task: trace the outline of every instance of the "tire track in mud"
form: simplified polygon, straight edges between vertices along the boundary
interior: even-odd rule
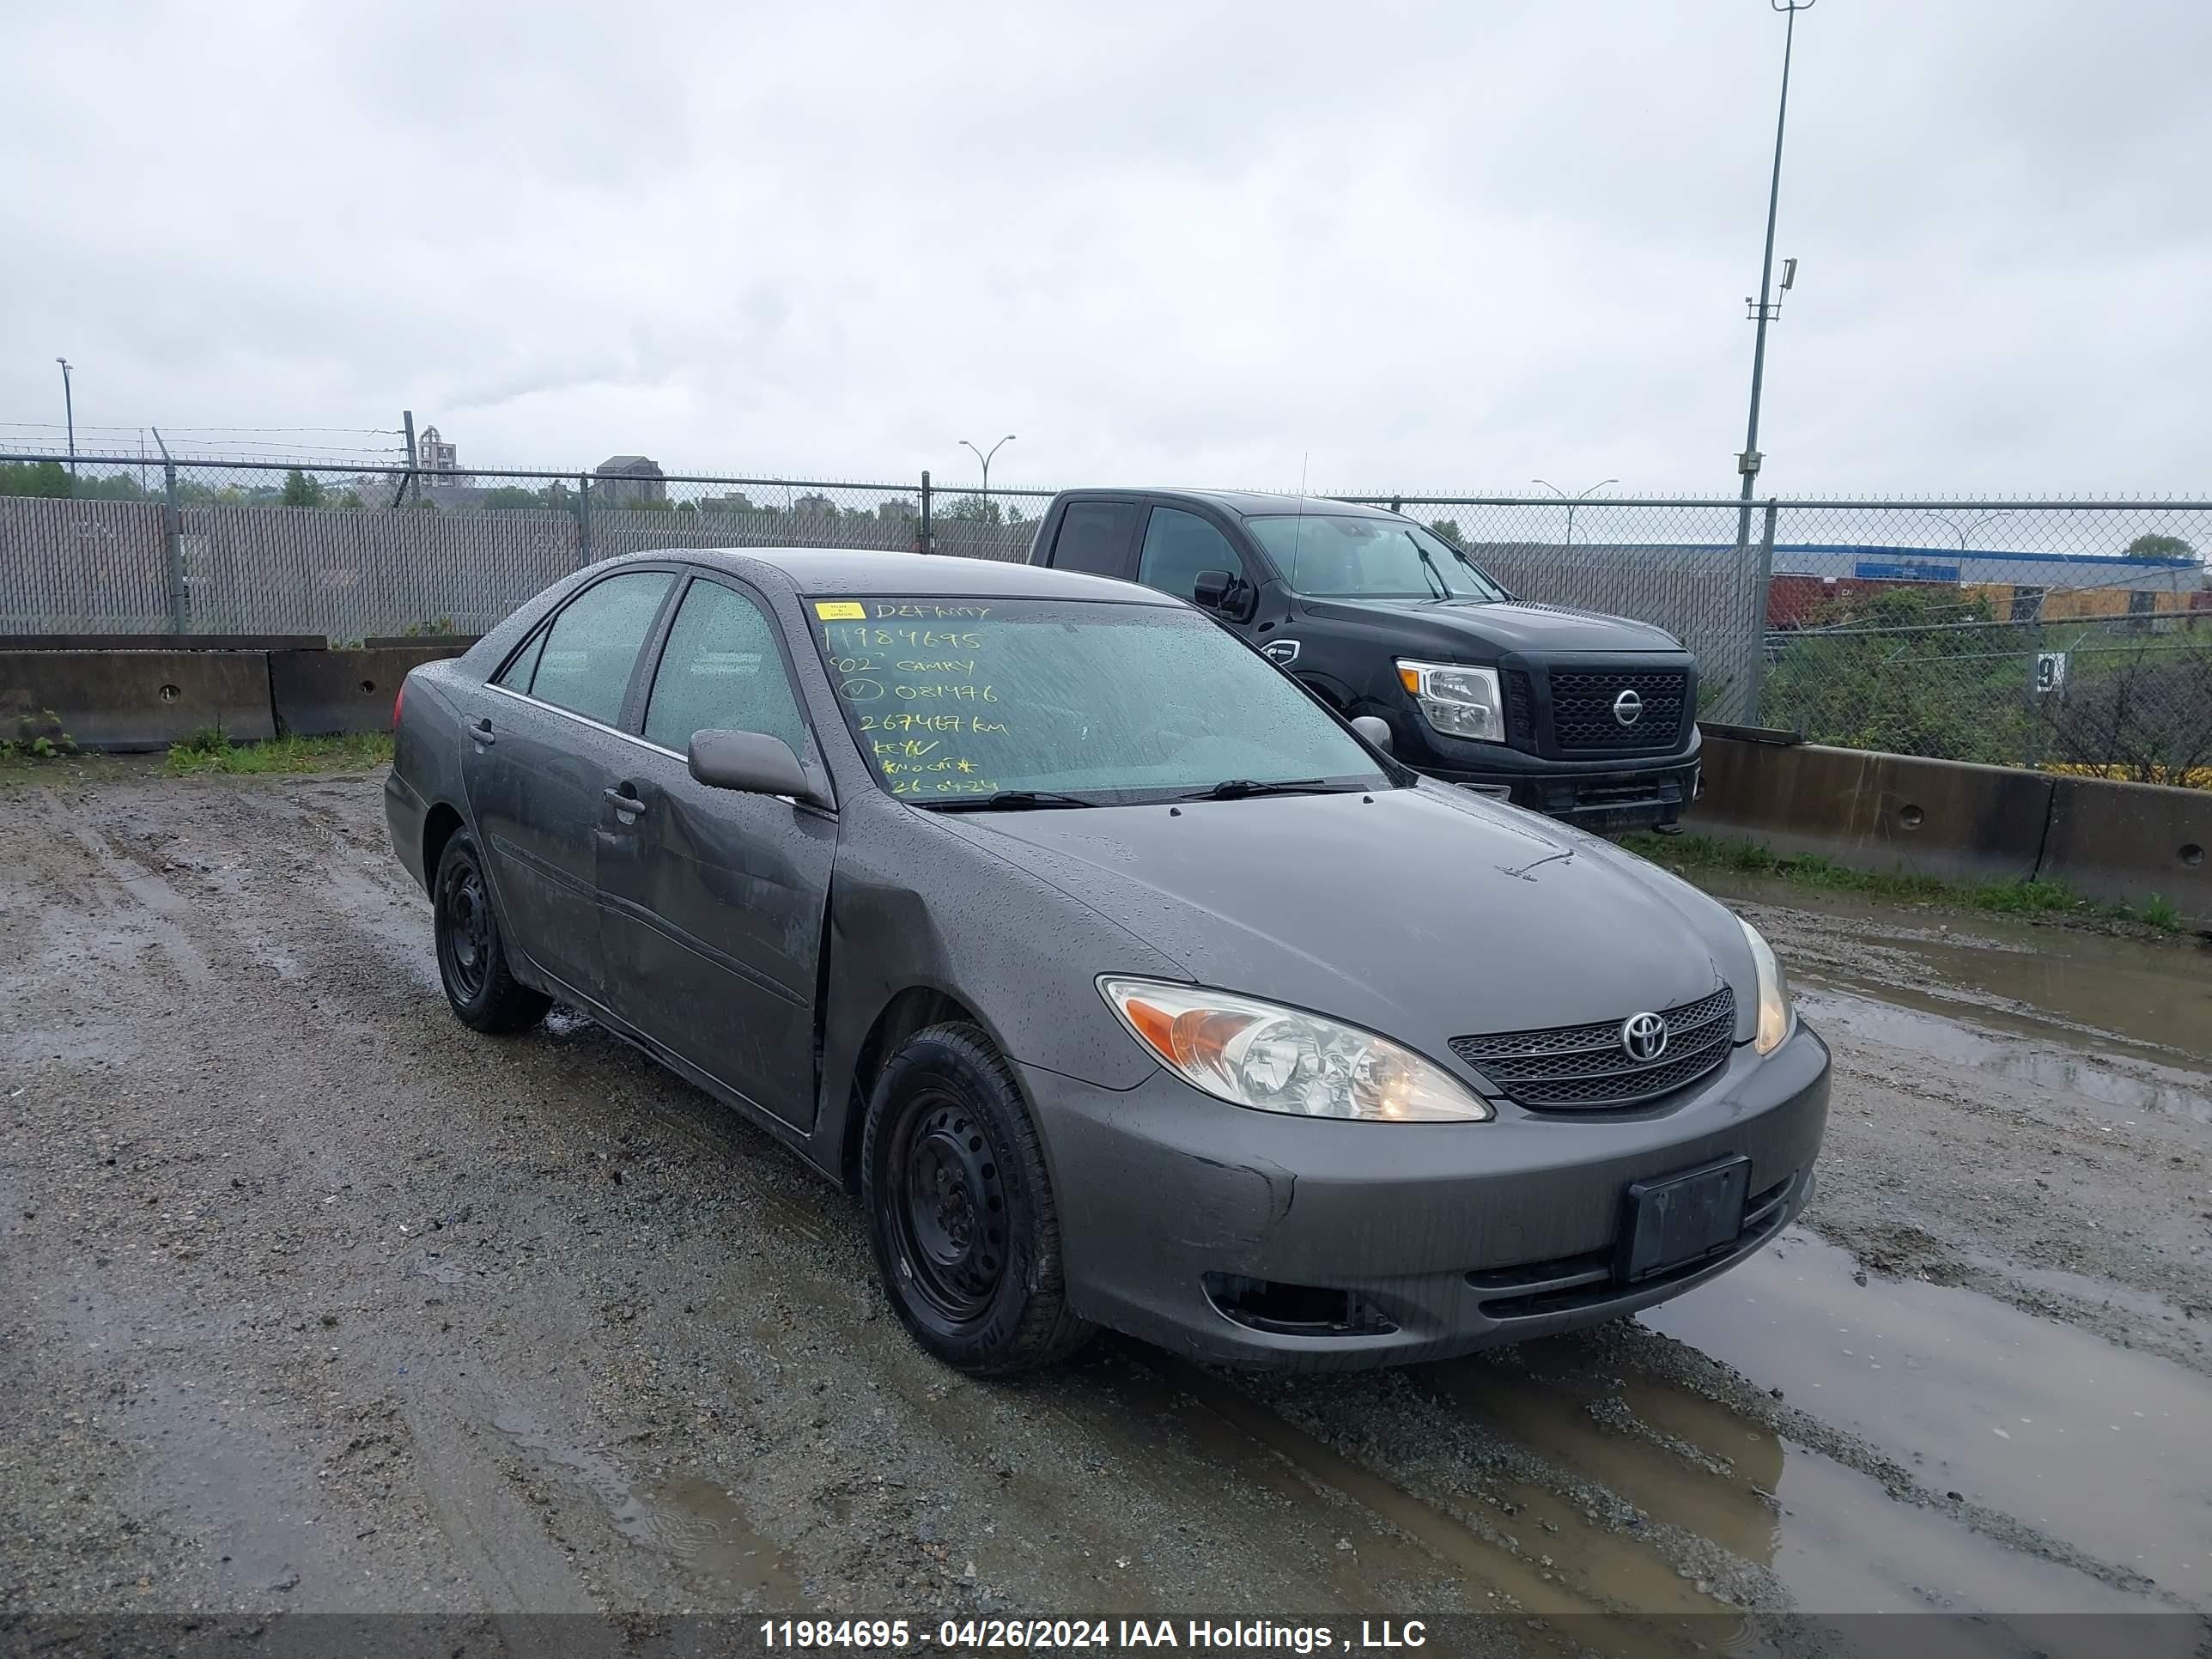
[[[52,802],[25,857],[41,929],[77,883],[174,931],[164,957],[223,965],[219,1000],[176,975],[137,1022],[160,1032],[185,1008],[206,1026],[204,1065],[161,1079],[197,1114],[182,1126],[251,1161],[259,1200],[260,1277],[238,1267],[224,1290],[310,1327],[327,1302],[343,1352],[316,1372],[285,1348],[289,1392],[340,1411],[388,1401],[410,1425],[415,1494],[480,1601],[512,1605],[565,1581],[587,1606],[734,1606],[748,1596],[866,1608],[915,1595],[973,1610],[1262,1607],[1284,1613],[1505,1608],[1545,1619],[1620,1607],[1669,1620],[1805,1605],[1806,1596],[1920,1594],[1924,1607],[2013,1594],[2020,1571],[2075,1572],[2084,1605],[2158,1605],[2138,1576],[2047,1535],[2015,1514],[1938,1498],[1892,1458],[1717,1364],[1636,1327],[1406,1373],[1277,1380],[1225,1376],[1109,1338],[1064,1375],[988,1387],[951,1376],[915,1351],[875,1291],[857,1210],[774,1142],[592,1026],[570,1020],[508,1042],[479,1039],[453,1023],[437,993],[427,902],[384,848],[375,779],[301,783],[134,781]],[[1857,1561],[1816,1572],[1805,1538],[1871,1555],[1887,1528],[1915,1540],[1932,1584]],[[42,963],[7,981],[19,995],[52,997]],[[119,994],[137,966],[128,954],[97,964]],[[277,1362],[257,1352],[232,1374],[240,1387]],[[769,1547],[786,1577],[747,1577]],[[156,1300],[144,1317],[155,1329],[181,1316]],[[184,858],[155,839],[181,822]],[[64,1065],[40,1082],[89,1086]]]

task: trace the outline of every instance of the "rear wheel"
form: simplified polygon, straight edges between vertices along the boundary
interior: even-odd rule
[[[464,1023],[482,1032],[495,1034],[519,1031],[537,1024],[551,1004],[549,997],[518,981],[511,972],[489,892],[481,856],[470,835],[465,830],[453,834],[441,854],[434,887],[435,943],[441,981],[453,1011]]]
[[[883,1069],[869,1104],[861,1150],[862,1195],[878,1267],[892,1307],[920,1344],[950,1365],[977,1376],[1006,1374],[1051,1364],[1072,1353],[1089,1338],[1092,1327],[1067,1310],[1057,1215],[1036,1131],[1006,1062],[973,1024],[947,1024],[924,1030],[903,1043]]]

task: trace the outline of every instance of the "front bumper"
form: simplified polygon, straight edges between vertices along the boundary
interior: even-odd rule
[[[1439,1358],[1598,1322],[1661,1301],[1713,1277],[1772,1237],[1809,1201],[1828,1103],[1826,1045],[1802,1021],[1779,1050],[1762,1061],[1741,1046],[1720,1073],[1684,1098],[1644,1112],[1585,1115],[1526,1113],[1504,1103],[1491,1123],[1395,1125],[1303,1120],[1240,1109],[1212,1100],[1163,1072],[1131,1091],[1105,1090],[1032,1067],[1019,1068],[1046,1134],[1073,1304],[1082,1316],[1197,1358],[1305,1368],[1376,1365]],[[1695,1168],[1739,1153],[1752,1160],[1745,1225],[1732,1246],[1686,1267],[1624,1285],[1610,1268],[1630,1182]],[[1340,1304],[1345,1313],[1310,1322],[1275,1317],[1281,1310]]]
[[[1598,831],[1632,830],[1675,823],[1696,796],[1699,766],[1698,749],[1650,758],[1565,762],[1500,749],[1470,763],[1468,756],[1454,755],[1447,764],[1423,757],[1409,757],[1407,763],[1437,780],[1502,796],[1515,805]]]

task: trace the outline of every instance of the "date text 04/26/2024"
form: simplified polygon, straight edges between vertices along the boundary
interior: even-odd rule
[[[1077,1649],[1121,1650],[1273,1650],[1304,1654],[1340,1650],[1417,1649],[1426,1645],[1426,1626],[1419,1620],[1361,1620],[1356,1631],[1263,1620],[1153,1620],[973,1619],[944,1620],[933,1629],[907,1620],[770,1620],[759,1626],[764,1648],[838,1651],[891,1650],[932,1647],[955,1651]]]

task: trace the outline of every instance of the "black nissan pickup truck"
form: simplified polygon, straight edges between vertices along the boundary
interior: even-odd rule
[[[1376,715],[1389,726],[1395,755],[1422,773],[1605,833],[1673,827],[1697,790],[1697,662],[1671,635],[1630,619],[1516,600],[1459,549],[1400,514],[1327,500],[1228,491],[1078,489],[1054,496],[1034,537],[1030,562],[1137,581],[1199,604],[1347,719]]]

